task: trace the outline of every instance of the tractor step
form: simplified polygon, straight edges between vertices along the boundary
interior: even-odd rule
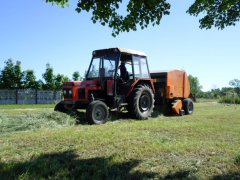
[[[128,105],[128,103],[122,103],[118,105],[121,106],[119,107],[126,106]]]

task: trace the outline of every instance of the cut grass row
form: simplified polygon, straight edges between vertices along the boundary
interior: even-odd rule
[[[0,105],[0,109],[28,109],[43,108],[54,108],[55,104],[20,104],[22,105],[16,104],[8,104],[4,105]]]
[[[44,126],[34,130],[31,129],[23,131],[2,132],[0,139],[0,179],[47,179],[49,178],[60,179],[70,178],[75,179],[143,179],[147,178],[170,179],[216,179],[223,178],[227,179],[231,178],[240,179],[240,120],[240,106],[234,105],[224,105],[211,102],[209,103],[197,103],[195,111],[192,116],[175,117],[169,117],[159,116],[146,121],[138,121],[126,119],[116,120],[100,126],[78,125],[70,125],[49,128]],[[49,113],[53,116],[44,116],[42,123],[44,124],[58,116],[64,120],[68,117],[60,113],[45,112],[37,112],[37,118],[40,118],[41,113]],[[16,116],[12,116],[7,112],[8,118],[16,118]],[[23,112],[22,117],[28,117]]]

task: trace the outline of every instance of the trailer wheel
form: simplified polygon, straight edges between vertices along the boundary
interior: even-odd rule
[[[64,107],[64,103],[65,102],[61,101],[57,104],[56,105],[54,108],[54,111],[62,112],[63,113],[67,113],[68,110]]]
[[[90,124],[103,124],[107,121],[109,114],[108,108],[106,104],[104,102],[100,101],[94,101],[90,103],[88,107],[86,112],[87,118]]]
[[[189,115],[193,113],[194,109],[194,105],[192,99],[188,98],[187,98],[183,100],[183,108],[185,112],[186,115]]]
[[[148,117],[152,114],[154,106],[154,97],[152,89],[149,86],[145,85],[139,85],[134,91],[132,95],[132,98],[130,98],[129,107],[130,113],[132,113],[133,117],[137,119],[148,119]]]

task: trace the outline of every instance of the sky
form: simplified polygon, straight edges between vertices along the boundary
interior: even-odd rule
[[[150,26],[146,29],[127,33],[123,33],[115,38],[111,36],[112,30],[106,26],[102,26],[98,23],[94,24],[91,21],[91,14],[84,12],[79,14],[75,11],[77,0],[70,0],[70,7],[66,8],[50,4],[46,4],[44,0],[36,0],[38,1],[26,0],[17,1],[9,0],[1,0],[0,11],[0,70],[5,66],[4,62],[11,57],[15,61],[21,61],[22,65],[22,70],[33,69],[38,79],[42,78],[42,75],[45,71],[47,62],[53,67],[55,74],[64,74],[71,78],[74,71],[79,71],[82,76],[89,65],[93,50],[115,47],[127,48],[142,51],[146,53],[148,57],[149,67],[151,71],[178,69],[184,70],[189,74],[198,77],[204,92],[213,88],[219,88],[229,86],[229,81],[233,79],[240,79],[240,22],[235,26],[225,28],[224,30],[218,30],[214,28],[210,30],[205,30],[199,29],[199,17],[190,16],[186,11],[193,1],[178,1],[170,0],[171,6],[171,15],[163,17],[160,25],[154,27]]]

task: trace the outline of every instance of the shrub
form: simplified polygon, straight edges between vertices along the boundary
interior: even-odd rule
[[[234,97],[226,96],[221,98],[220,98],[219,102],[221,103],[234,104],[240,104],[240,98],[238,97]]]

